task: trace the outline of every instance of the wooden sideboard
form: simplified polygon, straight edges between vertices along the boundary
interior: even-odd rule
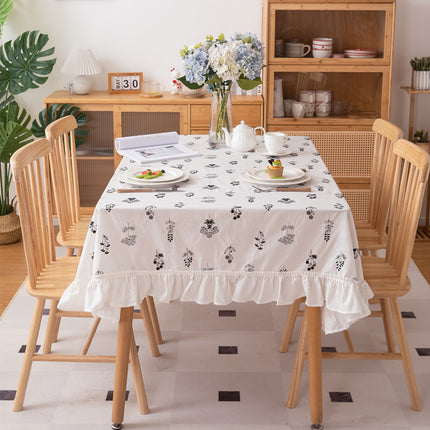
[[[148,98],[142,97],[138,94],[109,94],[105,91],[93,91],[87,95],[72,95],[67,91],[56,91],[44,99],[45,108],[55,103],[69,103],[78,107],[88,116],[88,123],[86,127],[90,132],[84,144],[78,147],[78,163],[80,187],[81,206],[94,206],[121,158],[114,150],[115,138],[134,135],[174,131],[184,135],[191,134],[208,134],[209,130],[211,97],[192,98],[163,92],[163,97],[157,98]],[[254,127],[263,125],[263,98],[259,96],[232,96],[234,126],[244,120],[249,125]]]

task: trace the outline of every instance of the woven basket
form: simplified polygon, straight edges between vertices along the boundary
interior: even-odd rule
[[[21,230],[19,217],[14,209],[11,213],[6,215],[0,216],[0,245],[10,244],[18,241],[21,237]]]

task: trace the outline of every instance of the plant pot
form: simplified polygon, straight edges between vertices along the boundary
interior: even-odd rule
[[[413,71],[413,88],[416,90],[429,90],[430,88],[430,71]]]
[[[14,243],[21,239],[21,229],[19,217],[14,209],[11,213],[6,215],[0,216],[0,244],[2,245]]]

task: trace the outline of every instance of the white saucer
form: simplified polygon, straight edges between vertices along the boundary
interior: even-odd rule
[[[184,172],[181,177],[169,181],[159,182],[150,182],[148,179],[144,182],[140,179],[129,177],[127,172],[122,172],[118,174],[118,179],[123,182],[133,185],[150,187],[152,188],[169,186],[178,183],[188,180],[188,174]]]
[[[170,182],[177,179],[181,178],[184,174],[182,170],[175,168],[166,167],[160,166],[153,166],[149,167],[147,166],[143,166],[138,169],[134,169],[131,171],[126,172],[127,179],[137,180],[139,184],[149,184]],[[153,178],[149,179],[141,178],[136,178],[136,175],[150,168],[153,171],[164,170],[164,174],[158,177]]]
[[[265,147],[261,148],[257,148],[256,147],[255,152],[261,155],[275,157],[280,157],[288,155],[292,153],[292,151],[286,148],[284,148],[278,153],[269,153]]]
[[[284,166],[282,178],[270,178],[267,173],[265,168],[259,169],[246,170],[246,172],[251,179],[272,183],[275,180],[279,182],[288,182],[292,180],[297,180],[305,176],[305,172],[298,168],[287,166],[289,167]]]
[[[241,179],[248,183],[253,184],[259,185],[267,187],[273,187],[286,186],[305,183],[312,178],[307,174],[302,177],[298,179],[292,180],[280,180],[274,179],[269,182],[267,180],[255,179],[249,176],[249,175],[246,171],[242,171],[240,174]]]

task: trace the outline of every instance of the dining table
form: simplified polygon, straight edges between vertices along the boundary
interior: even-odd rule
[[[224,145],[211,145],[207,135],[180,135],[179,142],[197,152],[200,156],[162,161],[148,165],[123,157],[94,210],[75,279],[63,294],[59,304],[59,309],[90,312],[95,316],[118,322],[118,336],[112,416],[112,428],[121,428],[124,420],[125,396],[133,311],[149,295],[163,302],[181,301],[224,306],[233,302],[275,303],[283,307],[304,296],[308,321],[310,416],[313,428],[320,428],[323,419],[322,408],[321,330],[327,334],[346,330],[354,323],[370,314],[368,299],[374,295],[363,277],[360,254],[351,209],[309,137],[303,136],[289,136],[278,158],[284,167],[285,179],[271,181],[264,176],[270,159],[260,136],[257,148],[250,152],[236,152]],[[135,176],[149,168],[153,171],[165,170],[166,182],[141,181]]]

